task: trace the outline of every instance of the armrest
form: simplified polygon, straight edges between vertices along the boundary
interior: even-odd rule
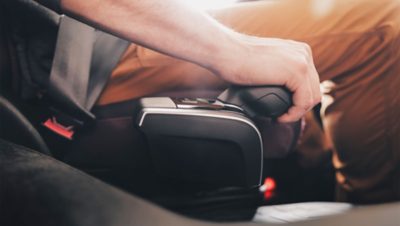
[[[137,124],[141,131],[146,135],[152,159],[157,172],[162,176],[195,183],[212,185],[218,187],[234,186],[255,187],[261,185],[264,151],[263,138],[259,128],[254,121],[258,117],[277,117],[287,111],[291,103],[291,96],[286,90],[280,87],[232,87],[226,91],[217,99],[199,99],[159,97],[141,99],[141,109],[137,120]]]

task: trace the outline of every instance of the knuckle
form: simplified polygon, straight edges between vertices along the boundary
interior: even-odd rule
[[[304,46],[306,50],[308,53],[312,53],[312,49],[310,45],[306,43],[305,42]]]
[[[307,61],[305,57],[299,57],[298,63],[297,67],[300,74],[304,76],[308,76],[308,70],[309,72]]]
[[[315,105],[315,101],[312,97],[307,103],[307,109],[305,110],[308,110],[314,106]]]
[[[310,46],[306,43],[305,42],[302,46],[303,50],[302,52],[307,62],[309,62],[312,57],[312,50]]]
[[[233,75],[232,81],[230,81],[231,83],[239,85],[251,85],[250,78],[251,76],[248,75],[244,73],[238,73],[237,75],[236,73],[234,77]]]
[[[305,112],[309,110],[312,103],[311,101],[308,101],[298,106],[301,111]]]

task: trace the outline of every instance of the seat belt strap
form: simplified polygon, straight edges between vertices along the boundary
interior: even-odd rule
[[[113,70],[117,65],[120,59],[120,58],[128,47],[130,42],[116,37],[107,33],[96,31],[96,40],[94,46],[91,65],[90,74],[89,86],[87,92],[87,100],[85,105],[86,109],[91,109],[96,102],[108,81]]]
[[[59,135],[68,139],[72,139],[76,128],[82,125],[95,120],[95,116],[90,111],[96,102],[107,82],[113,70],[124,52],[129,45],[129,42],[104,32],[98,31],[91,27],[66,16],[61,16],[55,54],[50,75],[49,93],[51,98],[56,104],[55,108],[56,115],[49,118],[43,125]]]
[[[49,93],[50,98],[56,103],[56,108],[76,119],[84,121],[94,120],[95,116],[85,109],[90,72],[90,68],[95,38],[95,30],[91,27],[66,16],[61,16],[58,34],[58,38],[50,76]]]

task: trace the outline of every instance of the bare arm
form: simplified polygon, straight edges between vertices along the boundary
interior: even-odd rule
[[[184,0],[61,0],[63,11],[74,17],[139,44],[166,54],[175,57],[195,63],[210,70],[228,82],[237,84],[252,85],[263,85],[270,84],[285,85],[295,93],[294,98],[295,106],[289,110],[289,114],[281,117],[281,121],[295,121],[320,100],[318,75],[315,69],[310,48],[306,44],[286,40],[251,37],[237,33],[225,27],[206,14],[186,5]]]

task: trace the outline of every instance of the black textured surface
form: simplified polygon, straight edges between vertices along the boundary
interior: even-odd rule
[[[200,226],[223,225],[227,226],[240,225],[273,225],[269,224],[237,223],[233,224],[215,224],[197,221],[182,217],[157,207],[147,202],[112,187],[52,158],[30,150],[0,140],[0,225],[15,226],[35,225],[46,226],[86,226],[90,225],[103,226],[143,226],[147,225],[156,226]],[[345,214],[316,220],[280,225],[306,226],[314,226],[321,225],[328,226],[339,225],[386,226],[399,226],[400,203],[390,204],[356,209]]]
[[[240,121],[223,118],[180,115],[172,115],[150,114],[146,116],[141,128],[147,136],[149,143],[155,166],[159,172],[165,175],[177,176],[181,179],[209,183],[221,186],[240,186],[253,187],[259,185],[262,167],[262,158],[261,141],[255,129],[247,124]]]
[[[0,138],[14,142],[37,150],[47,155],[51,155],[50,151],[42,138],[38,132],[33,126],[12,104],[2,97],[0,95]]]

